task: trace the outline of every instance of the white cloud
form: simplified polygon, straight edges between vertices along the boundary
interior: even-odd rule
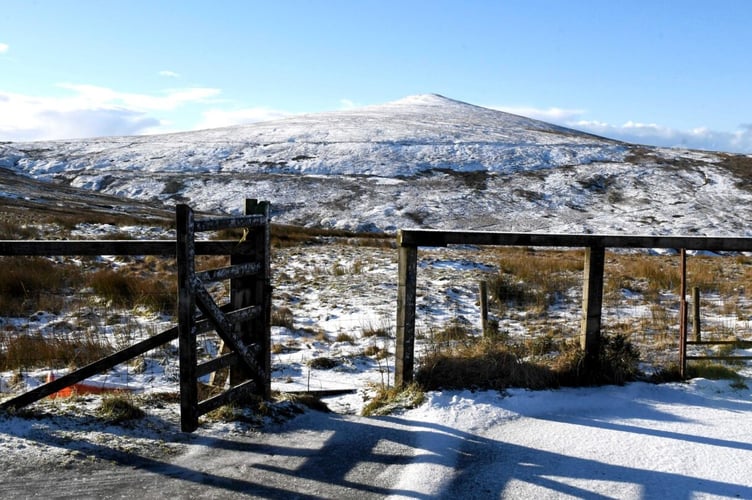
[[[205,129],[214,128],[258,122],[274,120],[288,117],[293,115],[287,112],[261,107],[233,110],[212,109],[202,113],[203,118],[196,127],[198,129]]]
[[[0,54],[3,54],[8,52],[10,48],[8,44],[4,43],[0,43]]]
[[[163,71],[159,71],[158,75],[170,78],[180,78],[180,74],[173,71],[167,70],[161,70]]]
[[[72,91],[72,95],[61,97],[42,97],[4,92],[0,92],[0,140],[22,141],[27,140],[62,139],[112,135],[130,135],[163,132],[169,131],[166,126],[168,122],[162,117],[167,113],[188,105],[214,103],[220,93],[218,89],[200,88],[171,89],[155,95],[121,92],[98,86],[74,84],[60,84],[59,87]]]
[[[517,106],[492,106],[491,108],[501,111],[543,121],[554,122],[559,122],[571,120],[584,114],[584,110],[572,109],[567,109],[555,107],[544,109],[531,107]]]
[[[678,147],[740,153],[752,153],[752,128],[742,126],[734,132],[716,131],[703,127],[699,127],[688,130],[678,130],[652,123],[643,123],[628,121],[621,125],[613,125],[601,122],[581,120],[567,124],[567,126],[584,131],[632,143],[669,147]]]
[[[645,123],[637,121],[627,121],[620,125],[616,125],[595,120],[584,120],[585,110],[560,108],[556,107],[544,109],[529,107],[493,106],[494,109],[548,122],[598,135],[632,143],[666,147],[678,147],[740,153],[752,153],[752,126],[748,124],[741,124],[738,130],[731,132],[716,131],[701,127],[685,130],[674,129],[654,123]]]
[[[170,89],[158,95],[154,95],[120,92],[108,88],[88,85],[61,83],[59,87],[73,91],[79,94],[73,98],[83,105],[99,107],[121,106],[139,111],[172,110],[184,104],[194,102],[209,102],[208,99],[218,96],[221,92],[218,88],[202,88]]]

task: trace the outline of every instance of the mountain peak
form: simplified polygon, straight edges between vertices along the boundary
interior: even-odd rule
[[[435,93],[430,93],[426,94],[419,94],[407,96],[388,104],[427,105],[436,106],[439,105],[444,105],[452,103],[460,103],[460,102]]]
[[[437,108],[443,108],[450,109],[458,107],[484,109],[466,102],[461,101],[449,98],[440,94],[432,93],[420,94],[411,95],[380,105],[370,106],[373,108],[385,108],[389,109],[400,108],[409,108],[422,109],[431,108],[435,110]]]

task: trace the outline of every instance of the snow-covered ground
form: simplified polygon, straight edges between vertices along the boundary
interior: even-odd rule
[[[99,396],[47,401],[35,405],[37,418],[0,417],[0,463],[4,471],[0,494],[9,498],[45,494],[44,486],[73,474],[77,482],[64,481],[57,496],[115,496],[147,486],[151,495],[222,497],[245,493],[274,498],[290,497],[507,498],[656,498],[751,498],[752,483],[747,472],[752,459],[752,436],[746,431],[752,415],[752,368],[741,368],[743,382],[692,380],[685,384],[632,383],[626,386],[545,391],[510,390],[503,392],[431,391],[422,406],[386,417],[368,418],[357,416],[374,386],[393,382],[393,359],[366,353],[370,347],[394,352],[393,323],[396,288],[396,251],[390,248],[370,248],[338,243],[276,249],[274,306],[290,308],[293,327],[274,327],[273,386],[282,391],[350,388],[356,392],[324,399],[335,414],[309,412],[278,422],[204,422],[194,435],[180,433],[177,402],[161,395],[178,391],[175,348],[160,349],[137,364],[124,365],[92,380],[136,391],[136,400],[148,416],[131,424],[113,425],[95,417]],[[419,330],[462,318],[472,327],[478,327],[477,284],[480,277],[495,270],[493,254],[476,249],[452,248],[421,251],[419,274]],[[139,335],[136,321],[165,328],[162,318],[145,313],[133,315],[132,335]],[[42,327],[56,320],[50,315],[38,314],[28,328]],[[334,368],[311,368],[311,359],[332,359]],[[28,372],[27,384],[39,383],[48,370]],[[557,321],[572,321],[571,317],[559,313]],[[6,388],[15,374],[5,373]]]
[[[456,391],[431,393],[421,407],[392,416],[368,418],[309,411],[281,424],[269,424],[261,431],[239,424],[206,425],[190,437],[174,431],[175,413],[164,409],[151,410],[148,418],[130,426],[92,424],[90,418],[52,417],[33,419],[0,418],[3,470],[0,491],[4,498],[69,498],[74,496],[113,498],[136,494],[146,497],[227,498],[246,496],[265,498],[664,498],[751,498],[752,437],[747,429],[752,415],[751,390],[730,386],[728,381],[693,380],[685,384],[653,385],[639,382],[627,386],[547,391],[510,390],[505,393]]]

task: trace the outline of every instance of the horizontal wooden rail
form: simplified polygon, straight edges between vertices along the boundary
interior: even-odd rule
[[[748,340],[722,340],[716,341],[710,340],[708,341],[687,341],[686,344],[689,345],[733,345],[738,346],[742,348],[747,347],[752,347],[752,341]]]
[[[230,353],[223,354],[197,365],[196,368],[196,377],[201,377],[203,376],[227,367],[236,365],[240,360],[240,355],[236,352],[228,352]]]
[[[224,392],[209,398],[198,403],[197,412],[202,415],[219,407],[232,402],[240,400],[253,394],[254,390],[258,387],[254,380],[248,380],[235,386]]]
[[[0,240],[0,256],[89,256],[112,255],[155,255],[171,257],[175,257],[177,253],[175,240]],[[245,246],[231,240],[214,240],[210,241],[196,241],[195,246],[197,255],[229,255],[243,253]]]
[[[493,232],[423,230],[403,229],[398,232],[397,243],[403,247],[436,247],[455,244],[512,246],[571,247],[639,248],[653,248],[722,251],[752,251],[752,237],[678,236],[628,235],[584,234],[556,234],[534,233]]]
[[[226,229],[260,227],[265,225],[269,222],[264,215],[245,215],[245,216],[211,219],[194,220],[194,232],[215,231]]]
[[[687,360],[716,360],[733,361],[752,360],[752,356],[729,356],[713,355],[693,356],[689,356],[689,355],[684,358]]]
[[[259,273],[263,270],[261,264],[257,262],[251,262],[253,263],[240,264],[230,267],[226,267],[197,272],[196,275],[202,282],[212,282],[254,275]]]

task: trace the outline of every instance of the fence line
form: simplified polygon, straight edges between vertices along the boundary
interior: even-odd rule
[[[418,247],[440,247],[450,245],[562,247],[585,247],[580,343],[588,358],[596,355],[600,343],[603,300],[604,257],[606,248],[652,248],[713,251],[752,251],[752,238],[741,237],[665,236],[638,235],[553,234],[533,233],[421,230],[406,229],[398,231],[397,239],[399,263],[396,338],[395,383],[401,386],[413,380],[416,312],[417,266]],[[681,360],[683,364],[685,344],[680,345]]]
[[[118,255],[126,256],[147,255],[169,257],[176,257],[178,253],[177,245],[175,240],[0,240],[0,256],[85,256]],[[195,255],[230,255],[237,252],[238,241],[214,240],[216,241],[195,241]]]

